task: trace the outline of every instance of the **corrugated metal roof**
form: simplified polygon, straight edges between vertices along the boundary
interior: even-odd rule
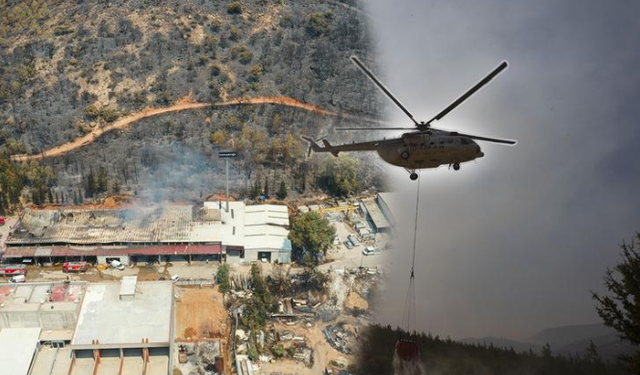
[[[177,206],[155,207],[120,210],[26,210],[16,229],[6,241],[7,245],[18,244],[51,244],[58,243],[73,244],[142,243],[152,242],[156,243],[202,241],[220,241],[220,227],[224,227],[219,210],[207,208],[196,209],[189,205]]]
[[[222,253],[222,247],[218,244],[209,244],[207,245],[164,245],[141,247],[133,247],[129,248],[125,247],[107,248],[94,247],[83,249],[79,249],[66,246],[54,247],[50,248],[50,256],[56,257],[75,256],[93,256],[98,255],[102,256],[117,255],[177,255],[218,254]],[[23,248],[17,247],[8,249],[5,253],[5,257],[10,258],[31,257],[36,256],[37,249],[33,248]]]
[[[378,206],[377,202],[372,198],[364,199],[363,198],[362,202],[366,209],[374,224],[378,229],[387,228],[391,227],[391,225],[382,212]]]

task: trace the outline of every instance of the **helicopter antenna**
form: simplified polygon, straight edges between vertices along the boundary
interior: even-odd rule
[[[508,63],[504,61],[485,77],[456,100],[430,120],[425,124],[429,125],[435,120],[439,121],[441,119],[454,109],[461,104],[476,92],[480,89],[487,84],[501,72],[508,67]]]
[[[373,83],[377,85],[379,89],[385,93],[410,119],[414,122],[416,126],[420,126],[422,124],[415,120],[413,116],[402,104],[384,85],[355,55],[350,57],[353,62],[366,74]]]

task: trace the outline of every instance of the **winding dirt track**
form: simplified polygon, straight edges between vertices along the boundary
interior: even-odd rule
[[[23,154],[12,155],[10,160],[22,162],[39,159],[54,157],[63,155],[71,151],[92,143],[105,133],[115,130],[123,129],[142,119],[168,113],[211,107],[238,106],[239,105],[260,105],[269,104],[302,109],[319,115],[326,116],[340,117],[375,123],[381,123],[376,119],[356,116],[348,114],[339,114],[335,112],[323,109],[318,106],[301,102],[295,99],[284,96],[259,96],[257,97],[238,98],[223,102],[213,103],[190,103],[180,102],[167,108],[148,108],[137,113],[118,120],[107,126],[100,128],[95,128],[90,132],[71,141],[33,155]]]

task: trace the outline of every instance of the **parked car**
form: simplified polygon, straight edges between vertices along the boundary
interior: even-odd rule
[[[360,242],[356,235],[350,234],[349,233],[348,238],[354,246],[358,245]]]
[[[116,260],[112,260],[110,264],[111,267],[122,271],[123,269],[124,271],[125,267],[120,261]]]
[[[352,241],[345,241],[344,244],[347,248],[348,249],[352,249],[354,247],[351,242]]]
[[[26,276],[24,275],[16,275],[18,276],[14,276],[8,281],[11,283],[22,283],[26,282]]]
[[[363,255],[367,256],[375,254],[375,248],[370,246],[368,247],[367,247],[362,251]]]
[[[172,275],[171,277],[171,281],[174,283],[180,280],[180,276],[176,274],[177,275]]]

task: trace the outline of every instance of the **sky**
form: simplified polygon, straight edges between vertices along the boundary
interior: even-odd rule
[[[619,259],[619,244],[640,230],[640,54],[638,46],[640,4],[636,1],[611,1],[437,0],[370,0],[366,2],[378,44],[379,76],[417,119],[428,120],[503,61],[509,61],[509,68],[433,127],[519,140],[515,148],[481,142],[485,157],[463,165],[459,172],[444,168],[422,171],[416,273],[417,329],[455,338],[493,336],[524,339],[547,327],[599,322],[589,290],[603,292],[602,277]],[[385,323],[400,324],[410,265],[411,241],[417,185],[402,168],[389,167],[388,177],[395,190],[401,193],[406,213],[396,251],[389,258],[390,275],[378,318]],[[402,112],[389,106],[389,119],[399,126],[411,125]]]

